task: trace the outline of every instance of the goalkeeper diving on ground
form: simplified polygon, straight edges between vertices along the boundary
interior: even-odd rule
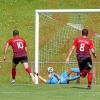
[[[47,84],[68,84],[70,80],[71,81],[76,80],[80,78],[80,75],[79,74],[72,76],[74,75],[71,75],[72,72],[76,73],[80,73],[79,68],[72,68],[68,71],[64,71],[60,74],[62,75],[58,75],[54,70],[53,67],[48,67],[47,72],[48,70],[48,79],[47,80],[38,74],[39,73],[34,72],[35,76],[36,74],[40,80]]]

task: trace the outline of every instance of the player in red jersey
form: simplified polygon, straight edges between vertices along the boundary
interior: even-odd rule
[[[28,64],[27,49],[26,41],[22,38],[19,36],[19,31],[18,30],[14,30],[13,33],[13,38],[9,39],[6,44],[4,50],[4,60],[6,60],[6,53],[9,46],[11,46],[13,51],[13,56],[12,71],[12,83],[15,83],[16,71],[16,67],[20,62],[23,63],[23,64],[25,68],[26,72],[28,72],[31,77],[33,82],[34,82],[34,77],[32,73],[31,69]]]
[[[93,68],[91,56],[91,52],[90,54],[91,51],[95,59],[96,57],[95,50],[94,49],[94,45],[93,41],[88,38],[88,30],[87,29],[83,29],[82,32],[82,37],[80,37],[75,39],[68,55],[66,61],[66,63],[69,63],[69,60],[72,53],[75,48],[76,48],[76,54],[79,67],[80,71],[80,73],[81,77],[85,77],[87,74],[88,84],[88,88],[91,88],[92,83],[93,73],[91,69]]]

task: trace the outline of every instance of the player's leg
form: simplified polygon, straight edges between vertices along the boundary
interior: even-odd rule
[[[31,77],[33,82],[35,81],[35,77],[34,77],[31,69],[28,64],[28,62],[23,62],[24,67],[26,71]]]
[[[68,84],[69,82],[68,77],[69,79],[69,73],[67,71],[63,71],[60,76],[60,79],[58,83],[63,84]]]
[[[71,68],[71,70],[74,74],[75,73],[76,76],[80,76],[80,72],[79,68],[75,67],[77,68]],[[80,78],[78,78],[77,80],[76,78],[76,83],[79,84],[80,82]]]
[[[31,76],[32,80],[33,84],[35,80],[35,76],[34,78],[31,68],[29,66],[28,61],[28,57],[26,55],[25,57],[21,57],[20,60],[21,64],[22,62],[27,73]]]
[[[12,66],[12,83],[15,83],[16,73],[16,67],[17,65],[13,63]]]
[[[90,70],[93,68],[92,63],[91,57],[85,57],[80,64],[80,67],[81,71],[80,69],[81,75],[80,73],[81,77],[85,77],[88,73],[87,80],[88,78],[88,87],[90,88],[92,84],[93,72]]]
[[[80,72],[79,68],[71,68],[71,71],[75,73],[80,73]]]
[[[91,88],[92,84],[93,75],[93,71],[91,70],[90,70],[87,75],[88,83],[88,88]]]
[[[92,84],[93,77],[93,73],[92,68],[93,68],[92,61],[91,57],[89,58],[88,58],[87,62],[88,72],[87,76],[88,82],[88,88],[91,88]]]
[[[80,75],[76,76],[70,76],[68,80],[71,81],[76,80],[80,78]]]
[[[89,70],[88,71],[87,64],[87,58],[85,56],[84,58],[80,58],[78,59],[78,63],[80,71],[80,76],[84,78],[84,76],[85,78],[87,74]]]
[[[93,69],[92,61],[91,57],[88,57],[84,60],[86,65],[85,66],[84,70],[81,72],[86,76],[87,75],[88,84],[88,88],[91,88],[93,76],[92,67]]]
[[[16,67],[18,63],[19,63],[18,58],[13,58],[12,65],[12,83],[15,83],[16,73]]]

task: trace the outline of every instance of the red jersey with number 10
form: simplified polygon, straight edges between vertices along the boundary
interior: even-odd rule
[[[81,38],[76,38],[74,41],[73,45],[75,45],[76,49],[77,56],[79,57],[90,56],[90,49],[94,48],[94,44],[93,41],[88,38],[84,37],[79,37]]]
[[[13,57],[15,58],[27,56],[27,54],[25,48],[27,45],[26,46],[26,41],[22,38],[18,36],[17,36],[13,37],[13,38],[8,40],[7,42],[11,47],[12,45],[13,53]]]

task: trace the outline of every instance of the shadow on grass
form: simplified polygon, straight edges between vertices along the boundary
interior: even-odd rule
[[[75,86],[74,87],[70,87],[70,88],[79,89],[87,90],[89,88],[85,87],[81,87]]]

